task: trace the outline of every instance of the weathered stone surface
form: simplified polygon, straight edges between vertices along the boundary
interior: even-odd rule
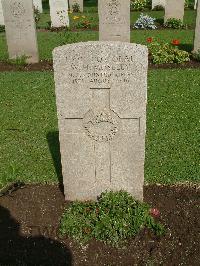
[[[165,8],[166,0],[152,0],[152,9],[153,9],[157,6],[163,6],[161,7]]]
[[[0,25],[4,25],[4,20],[3,11],[2,4],[2,0],[0,0]]]
[[[184,0],[166,0],[165,11],[165,17],[164,19],[165,23],[168,19],[172,18],[179,19],[183,21],[184,13],[184,2],[185,4]]]
[[[70,9],[72,9],[72,6],[77,3],[79,5],[81,13],[82,11],[83,13],[83,0],[69,0]]]
[[[36,9],[41,13],[43,12],[42,4],[42,0],[33,0],[33,4]]]
[[[98,1],[99,23],[99,40],[102,41],[117,41],[130,42],[130,0],[100,0],[102,1]]]
[[[2,4],[3,8],[7,42],[9,55],[10,58],[15,58],[24,55],[28,56],[27,63],[33,63],[38,62],[38,53],[37,38],[36,33],[34,16],[32,0],[2,0]]]
[[[197,6],[198,0],[195,0],[194,7],[195,11],[197,8]]]
[[[197,10],[196,25],[195,31],[194,46],[194,52],[195,52],[199,51],[200,53],[200,1],[198,1]]]
[[[86,200],[95,199],[102,191],[109,190],[118,190],[122,189],[129,192],[138,199],[143,200],[143,194],[144,168],[145,146],[146,116],[147,84],[148,51],[145,46],[133,44],[117,42],[89,42],[68,45],[56,48],[53,52],[57,105],[57,109],[59,124],[60,147],[62,160],[62,167],[65,196],[67,200]]]
[[[64,0],[49,0],[50,9],[51,23],[51,27],[62,27],[69,26],[68,6],[68,1]]]

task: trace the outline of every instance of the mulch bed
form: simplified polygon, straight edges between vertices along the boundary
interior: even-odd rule
[[[20,65],[18,66],[14,64],[10,64],[5,62],[0,62],[0,72],[15,71],[53,71],[53,62],[49,60],[50,61],[44,61],[46,60],[42,61],[38,62],[40,63],[28,64],[23,66]],[[151,62],[151,60],[149,60],[149,69],[179,69],[196,68],[200,68],[200,62],[195,60],[190,60],[192,61],[181,64],[160,64],[156,65]]]
[[[166,235],[158,238],[147,230],[144,230],[133,239],[129,239],[127,244],[122,248],[117,249],[103,244],[94,240],[90,242],[85,246],[80,246],[76,242],[66,238],[59,238],[58,230],[59,220],[64,208],[68,203],[64,201],[64,197],[58,186],[54,185],[26,185],[25,187],[14,192],[10,195],[0,197],[0,265],[49,265],[60,266],[64,265],[97,266],[110,265],[114,266],[119,265],[127,266],[138,265],[182,265],[191,266],[200,265],[200,191],[199,187],[182,186],[167,186],[153,185],[145,186],[144,191],[144,200],[161,211],[160,221],[167,227]]]

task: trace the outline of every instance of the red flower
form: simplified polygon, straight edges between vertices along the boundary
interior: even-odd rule
[[[160,215],[160,211],[156,208],[151,208],[150,210],[150,214],[155,217],[159,217]]]
[[[153,39],[154,38],[150,37],[148,39],[147,37],[147,42],[150,43],[152,43]]]
[[[173,39],[172,42],[173,46],[174,44],[175,46],[180,44],[180,41],[177,39]]]

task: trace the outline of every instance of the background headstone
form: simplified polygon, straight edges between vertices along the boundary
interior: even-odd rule
[[[143,199],[144,166],[145,150],[146,112],[147,88],[148,49],[145,46],[133,44],[117,42],[89,42],[68,45],[56,48],[53,53],[56,90],[57,109],[59,124],[59,133],[65,198],[68,200],[87,200],[94,199],[101,194],[102,191],[109,190],[117,191],[121,189],[128,191],[139,200]]]
[[[194,46],[194,52],[198,52],[199,51],[200,53],[200,1],[198,1],[197,8],[196,26],[195,31]]]
[[[99,23],[99,40],[102,41],[115,41],[130,42],[130,0],[100,0],[102,1],[98,1]]]
[[[164,19],[165,23],[168,19],[172,18],[179,19],[182,21],[183,21],[184,13],[184,5],[185,1],[183,0],[166,0],[165,11],[165,17]]]
[[[41,13],[43,12],[42,4],[42,0],[33,0],[33,4],[36,9]]]
[[[2,0],[0,0],[0,25],[4,25],[4,20],[3,11],[2,4]]]
[[[83,0],[69,0],[70,9],[72,10],[72,6],[77,3],[79,5],[81,13],[82,11],[83,13]]]
[[[161,7],[165,8],[165,4],[166,0],[152,0],[152,9],[153,9],[157,6],[163,6]]]
[[[28,56],[27,63],[33,63],[38,62],[38,49],[36,32],[35,25],[33,6],[32,0],[2,0],[2,2],[4,17],[6,33],[6,37],[7,41],[9,56],[10,58],[14,58],[19,57],[24,55]]]
[[[49,0],[50,9],[51,23],[51,27],[55,27],[56,28],[69,26],[68,6],[68,1],[64,0]]]
[[[195,11],[197,8],[197,4],[198,0],[195,0],[194,7]]]

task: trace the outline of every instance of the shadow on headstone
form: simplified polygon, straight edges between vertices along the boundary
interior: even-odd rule
[[[61,160],[60,149],[59,136],[59,132],[57,131],[53,131],[55,132],[49,132],[46,137],[48,142],[49,150],[50,150],[54,165],[57,176],[59,183],[59,187],[62,193],[64,193],[63,181],[62,172]]]
[[[9,210],[1,206],[0,207],[0,265],[7,266],[26,265],[30,266],[32,265],[53,266],[57,265],[62,266],[68,266],[72,265],[72,258],[70,250],[65,247],[64,245],[59,242],[52,239],[41,236],[33,237],[35,236],[29,236],[25,237],[20,234],[20,226],[19,222],[14,219],[10,214]]]

